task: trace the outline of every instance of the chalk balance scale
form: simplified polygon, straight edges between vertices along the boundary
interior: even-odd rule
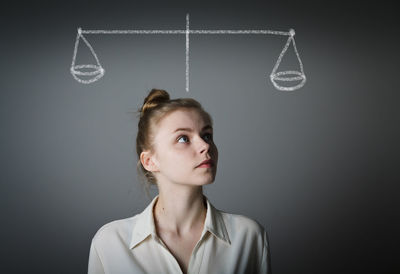
[[[176,34],[184,34],[186,37],[186,91],[189,92],[189,34],[211,34],[215,35],[224,34],[240,34],[244,35],[253,34],[259,34],[278,35],[289,36],[287,41],[280,54],[270,75],[270,79],[276,89],[283,91],[291,91],[296,90],[304,86],[306,79],[303,68],[303,65],[297,50],[294,38],[296,32],[292,29],[288,32],[265,30],[191,30],[189,27],[189,14],[186,15],[186,30],[84,30],[78,28],[75,44],[71,68],[70,68],[72,76],[79,82],[85,84],[89,84],[98,80],[104,75],[105,71],[101,65],[97,56],[91,45],[85,37],[84,34]],[[278,71],[278,69],[283,57],[290,46],[291,44],[295,53],[299,66],[299,70]],[[78,48],[80,41],[84,43],[90,51],[95,61],[95,64],[76,64],[76,59]]]

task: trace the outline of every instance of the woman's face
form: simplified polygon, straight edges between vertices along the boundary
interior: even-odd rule
[[[154,152],[152,159],[157,169],[154,173],[159,183],[166,181],[170,183],[199,186],[209,184],[213,182],[216,175],[218,159],[218,151],[213,141],[213,130],[210,124],[194,109],[179,109],[170,113],[162,119],[154,130]],[[204,161],[210,159],[214,162],[210,166],[198,166]]]

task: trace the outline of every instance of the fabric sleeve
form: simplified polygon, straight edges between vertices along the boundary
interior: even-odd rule
[[[270,255],[269,244],[267,234],[265,230],[264,229],[263,236],[263,250],[261,259],[260,274],[270,274],[272,273],[271,268],[271,260]]]
[[[95,246],[93,241],[92,241],[90,249],[89,259],[88,266],[88,274],[105,274],[104,268],[102,264],[101,260]]]

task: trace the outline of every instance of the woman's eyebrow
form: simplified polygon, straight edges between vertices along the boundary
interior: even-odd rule
[[[191,132],[194,130],[190,128],[179,128],[174,131],[172,132],[174,133],[180,131],[186,131]],[[206,127],[205,125],[201,131],[206,131],[204,130],[210,129],[212,130],[213,129],[211,125],[206,125]]]

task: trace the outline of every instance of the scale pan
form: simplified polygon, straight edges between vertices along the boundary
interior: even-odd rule
[[[300,88],[304,85],[306,81],[306,77],[304,73],[297,71],[280,71],[282,72],[272,73],[270,76],[271,81],[275,87],[279,90],[286,91],[292,91]],[[294,86],[286,85],[281,85],[285,82],[297,82],[297,84],[293,85]]]
[[[76,65],[71,67],[71,73],[76,80],[81,83],[88,84],[89,84],[96,81],[102,77],[103,77],[105,72],[103,68],[101,66],[97,65],[92,65],[89,64],[85,65]]]

